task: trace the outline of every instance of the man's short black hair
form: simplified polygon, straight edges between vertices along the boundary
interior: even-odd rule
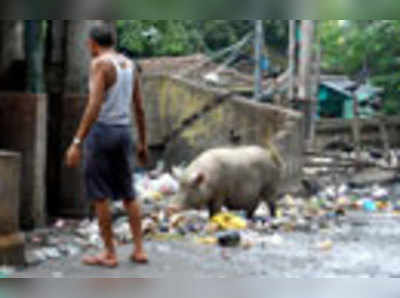
[[[99,24],[97,24],[92,27],[89,33],[90,38],[101,46],[106,47],[110,47],[115,46],[116,42],[116,34],[114,28],[111,24],[103,23]]]

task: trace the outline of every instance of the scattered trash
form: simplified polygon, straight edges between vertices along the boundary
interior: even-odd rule
[[[370,199],[365,199],[363,203],[363,207],[366,212],[372,212],[376,211],[376,205],[374,201]]]
[[[47,256],[46,255],[43,251],[39,250],[29,250],[31,251],[27,251],[25,255],[26,262],[28,266],[34,266],[38,265],[47,260]]]
[[[1,266],[0,269],[0,279],[7,278],[11,277],[16,271],[14,267],[5,266]]]
[[[145,218],[142,222],[142,231],[144,235],[148,234],[152,234],[156,232],[157,226],[153,219],[151,218]]]
[[[376,199],[380,199],[384,198],[388,196],[388,191],[385,189],[378,186],[374,186],[374,187],[372,191],[372,197]]]
[[[277,234],[272,235],[274,236],[267,236],[260,239],[260,242],[265,245],[270,245],[279,246],[283,244],[283,240],[282,237]]]
[[[47,258],[52,259],[56,259],[61,257],[61,255],[60,251],[56,248],[44,248],[43,251],[45,254]]]
[[[179,184],[172,174],[164,172],[165,167],[164,163],[159,163],[156,169],[148,173],[143,171],[135,174],[135,187],[142,205],[142,230],[146,239],[159,242],[190,241],[198,245],[222,246],[224,255],[228,256],[229,247],[238,247],[250,249],[257,246],[283,248],[287,233],[325,233],[341,223],[351,212],[388,212],[389,214],[400,215],[400,184],[393,185],[391,190],[387,185],[376,183],[363,185],[348,183],[330,178],[326,171],[327,178],[319,177],[320,170],[308,170],[306,175],[314,175],[304,180],[303,187],[307,188],[308,197],[294,193],[283,195],[278,203],[276,217],[272,218],[269,209],[265,203],[261,203],[256,210],[252,219],[248,222],[244,212],[222,212],[209,219],[207,210],[201,210],[168,212],[168,208],[179,190]],[[47,230],[28,233],[26,259],[28,266],[35,266],[47,261],[76,256],[92,249],[99,249],[103,246],[99,232],[97,221],[82,220],[82,221],[59,219]],[[113,226],[116,242],[120,245],[132,243],[132,235],[128,218],[122,203],[113,203]],[[334,245],[331,239],[315,244],[316,249],[323,251],[331,251]],[[170,253],[170,246],[160,245],[158,251],[165,253]],[[334,159],[313,160],[327,164],[334,164]],[[64,276],[61,272],[54,272],[53,277],[59,278]],[[0,270],[0,277],[10,273]]]
[[[223,247],[235,247],[239,245],[240,243],[241,237],[239,232],[235,231],[231,231],[227,232],[222,232],[218,234],[217,233],[218,244]]]
[[[318,249],[323,251],[327,251],[332,250],[333,246],[333,242],[331,240],[327,240],[317,244],[316,247]]]
[[[216,240],[218,239],[212,236],[207,236],[209,237],[200,237],[196,239],[196,243],[206,245],[216,245],[218,240]]]
[[[169,174],[163,174],[153,185],[155,190],[165,195],[172,195],[178,192],[179,188],[179,183]]]
[[[149,177],[152,179],[156,179],[161,176],[165,168],[165,164],[164,161],[160,160],[162,161],[158,161],[155,169],[154,170],[149,172]]]
[[[230,213],[220,213],[212,218],[211,221],[213,224],[217,225],[219,229],[224,230],[241,230],[246,228],[247,224],[246,220],[234,214]]]
[[[64,227],[65,225],[65,221],[61,219],[57,221],[55,225],[56,228],[60,229]]]

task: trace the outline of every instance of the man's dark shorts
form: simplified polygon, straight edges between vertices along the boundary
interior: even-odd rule
[[[135,147],[132,131],[132,126],[113,126],[100,123],[93,124],[93,126],[85,142],[84,151],[84,171],[86,190],[88,199],[92,201],[108,199],[116,200],[123,199],[135,199],[135,194],[133,184],[133,166]]]

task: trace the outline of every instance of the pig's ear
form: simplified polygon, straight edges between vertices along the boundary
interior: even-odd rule
[[[176,179],[181,180],[183,175],[183,171],[182,168],[174,167],[172,169],[172,174]]]
[[[198,187],[199,186],[204,182],[205,178],[205,177],[204,173],[199,172],[199,173],[194,174],[191,178],[190,180],[190,184],[194,187]]]

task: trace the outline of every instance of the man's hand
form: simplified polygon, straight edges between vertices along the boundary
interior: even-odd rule
[[[142,144],[138,147],[137,154],[137,158],[140,166],[146,166],[149,161],[149,155],[148,148],[146,144]]]
[[[70,168],[76,168],[80,164],[81,156],[81,150],[79,146],[74,144],[72,144],[69,148],[66,153],[65,160],[66,166]]]

